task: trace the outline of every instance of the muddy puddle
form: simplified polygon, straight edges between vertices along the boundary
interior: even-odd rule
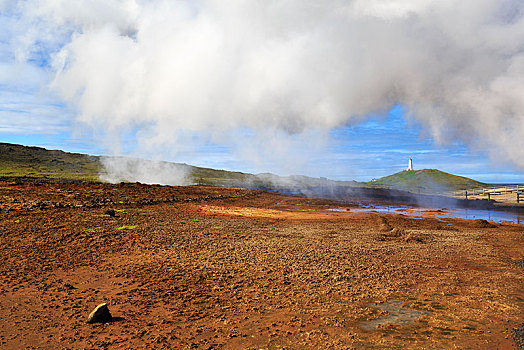
[[[375,303],[368,304],[368,306],[388,312],[386,316],[371,320],[362,322],[359,324],[361,328],[367,331],[371,331],[376,330],[380,325],[406,326],[411,324],[423,316],[431,314],[432,312],[416,310],[405,307],[403,302],[398,300],[392,300],[381,304]]]
[[[421,208],[404,205],[393,206],[385,205],[363,205],[359,207],[340,207],[327,210],[342,212],[373,212],[393,214],[401,214],[413,218],[426,218],[431,217],[439,219],[442,218],[457,218],[473,220],[478,219],[482,219],[493,222],[502,223],[510,223],[524,225],[524,214],[492,210],[457,208],[450,209],[446,208]]]

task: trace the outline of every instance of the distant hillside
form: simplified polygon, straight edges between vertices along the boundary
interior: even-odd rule
[[[98,181],[98,175],[101,169],[101,165],[98,157],[81,154],[69,153],[58,150],[49,150],[38,147],[31,147],[14,144],[4,143],[0,143],[0,177],[4,179],[22,179],[29,180],[34,179],[58,181]]]
[[[100,182],[100,175],[105,173],[103,162],[111,157],[92,156],[83,154],[66,152],[58,150],[48,150],[44,148],[5,143],[0,143],[0,177],[5,180],[44,181],[80,182],[85,181]],[[161,168],[167,172],[181,170],[188,175],[190,182],[213,185],[221,185],[245,182],[254,175],[249,174],[196,167],[184,164],[165,162],[156,162],[145,160],[118,157],[117,159],[131,169],[125,169],[129,172],[139,167],[148,167]]]
[[[486,184],[464,177],[451,174],[435,169],[423,169],[425,170],[407,171],[399,172],[367,183],[371,186],[376,187],[386,187],[405,190],[427,192],[432,192],[467,189],[486,186]]]
[[[73,153],[64,152],[59,150],[48,150],[44,148],[5,143],[0,143],[0,180],[51,182],[57,181],[64,182],[100,182],[100,175],[106,175],[104,163],[116,164],[122,173],[112,176],[106,176],[114,181],[147,182],[144,178],[149,178],[151,183],[180,183],[180,175],[177,179],[174,174],[184,173],[184,184],[197,184],[217,186],[239,187],[272,190],[294,193],[306,193],[310,191],[320,193],[334,189],[352,187],[360,184],[354,181],[334,181],[324,178],[314,178],[303,176],[295,176],[283,177],[268,173],[256,175],[252,174],[192,166],[185,164],[118,157],[102,157]],[[148,176],[152,173],[162,173],[163,177]],[[170,181],[170,174],[173,174],[173,182]]]

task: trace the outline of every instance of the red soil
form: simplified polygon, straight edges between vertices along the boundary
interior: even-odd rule
[[[0,247],[2,254],[0,269],[0,348],[223,348],[227,349],[328,348],[400,348],[405,349],[438,348],[510,349],[516,347],[510,331],[524,322],[524,269],[520,263],[524,256],[524,230],[522,226],[497,224],[485,227],[468,220],[427,218],[416,220],[400,215],[326,211],[341,205],[334,202],[285,196],[255,191],[207,187],[179,187],[138,185],[19,185],[0,183]],[[407,326],[382,326],[374,331],[364,331],[358,323],[379,317],[384,313],[368,305],[398,299],[409,308],[431,312]],[[106,324],[85,324],[87,317],[96,305],[106,301],[115,320]],[[109,209],[116,209],[114,218],[105,212]]]

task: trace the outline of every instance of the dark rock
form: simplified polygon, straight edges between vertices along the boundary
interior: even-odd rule
[[[105,211],[105,214],[111,216],[111,217],[115,217],[116,214],[114,209],[109,209]]]
[[[64,287],[69,290],[73,290],[77,288],[72,285],[68,283],[66,283],[65,282]]]
[[[89,323],[103,323],[110,322],[113,318],[110,312],[106,303],[103,303],[99,305],[91,312],[86,322]]]

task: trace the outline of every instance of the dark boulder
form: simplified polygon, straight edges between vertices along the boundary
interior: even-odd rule
[[[113,318],[110,312],[106,303],[103,303],[99,305],[91,312],[86,322],[89,323],[103,323],[110,322]]]

